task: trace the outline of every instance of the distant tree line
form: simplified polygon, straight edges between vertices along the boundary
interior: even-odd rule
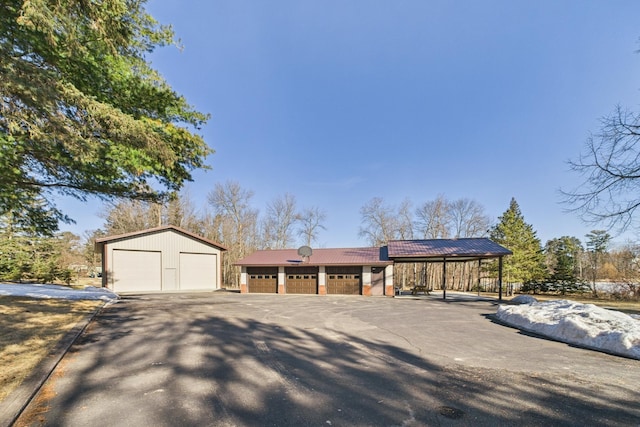
[[[125,200],[109,205],[103,214],[104,224],[100,229],[87,232],[82,238],[67,232],[48,236],[13,222],[8,214],[0,218],[0,281],[70,281],[75,277],[97,271],[101,261],[94,250],[95,239],[107,235],[116,235],[164,225],[174,225],[219,243],[228,248],[223,260],[223,283],[230,288],[239,287],[239,270],[233,263],[258,249],[279,249],[318,244],[328,213],[316,206],[299,208],[295,196],[285,193],[268,202],[262,212],[253,205],[253,192],[242,187],[236,182],[217,183],[208,194],[204,209],[197,209],[187,192],[177,195],[164,204],[133,200]],[[361,223],[358,232],[367,245],[380,246],[397,239],[423,239],[488,237],[511,250],[514,254],[504,258],[503,281],[507,288],[523,292],[567,294],[577,292],[588,292],[598,296],[597,282],[608,281],[611,295],[628,298],[638,298],[640,291],[640,245],[629,243],[614,249],[610,248],[611,236],[604,230],[595,230],[585,236],[584,245],[577,237],[563,236],[550,240],[543,246],[531,224],[527,224],[515,199],[511,200],[509,207],[496,221],[492,221],[481,204],[469,199],[450,200],[441,194],[434,199],[416,204],[407,198],[397,205],[388,204],[381,197],[374,197],[360,208]],[[497,284],[497,262],[485,260],[481,262],[452,262],[447,268],[446,285],[448,289],[467,291],[495,291]],[[395,272],[396,285],[406,289],[416,285],[426,285],[432,289],[441,288],[443,269],[440,263],[397,264]]]
[[[268,202],[262,214],[253,204],[253,191],[241,187],[237,182],[228,181],[224,183],[217,183],[207,195],[205,208],[200,211],[196,208],[188,193],[173,197],[166,203],[162,204],[140,201],[124,200],[112,205],[105,213],[105,225],[99,230],[95,231],[89,241],[103,235],[115,235],[165,225],[174,225],[219,243],[228,249],[224,256],[222,269],[223,283],[231,287],[239,287],[239,269],[232,264],[258,249],[280,249],[317,243],[321,231],[325,229],[326,212],[317,206],[299,208],[295,196],[288,193],[278,196]]]

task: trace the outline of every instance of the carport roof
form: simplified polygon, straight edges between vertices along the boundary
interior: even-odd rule
[[[416,240],[396,240],[388,242],[388,253],[389,259],[399,262],[414,262],[418,261],[425,262],[460,261],[467,261],[488,258],[497,258],[513,254],[510,250],[494,242],[487,238],[460,238],[458,239],[438,239]]]
[[[374,265],[388,265],[392,264],[387,255],[386,247],[365,247],[360,248],[318,249],[313,249],[313,253],[307,260],[303,260],[296,249],[266,250],[260,250],[253,253],[235,263],[235,265],[242,266],[256,267],[261,266],[292,266],[299,265],[322,266],[347,265],[351,266]]]

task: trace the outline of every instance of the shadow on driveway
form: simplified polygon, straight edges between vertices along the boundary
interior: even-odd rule
[[[569,372],[544,374],[544,367],[532,367],[531,371],[476,367],[429,357],[440,350],[418,331],[411,334],[407,319],[443,317],[450,304],[418,301],[395,301],[391,299],[261,296],[226,294],[128,297],[102,311],[72,348],[36,400],[23,415],[16,425],[112,426],[123,425],[156,426],[201,425],[329,426],[377,425],[384,426],[461,425],[639,425],[638,384],[599,384],[596,379]],[[472,311],[473,321],[487,328],[503,328]],[[619,366],[640,368],[640,364],[622,359]],[[457,306],[452,309],[462,312],[469,309]],[[483,333],[475,329],[466,334]]]

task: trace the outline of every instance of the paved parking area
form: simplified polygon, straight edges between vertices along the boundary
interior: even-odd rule
[[[524,334],[491,321],[497,307],[493,301],[457,300],[454,294],[445,302],[437,298],[403,298],[323,296],[212,294],[133,295],[103,310],[74,345],[17,424],[60,426],[258,426],[479,426],[513,425],[640,426],[640,362],[574,347]]]

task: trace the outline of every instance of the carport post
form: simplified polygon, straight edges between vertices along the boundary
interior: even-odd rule
[[[446,300],[446,258],[443,258],[443,275],[442,282],[443,296],[443,300]]]
[[[480,295],[481,277],[481,270],[482,258],[478,259],[478,270],[477,289],[477,293],[479,297]]]
[[[501,255],[499,258],[499,274],[498,278],[499,284],[499,301],[502,301],[502,283],[503,263],[503,258]]]

